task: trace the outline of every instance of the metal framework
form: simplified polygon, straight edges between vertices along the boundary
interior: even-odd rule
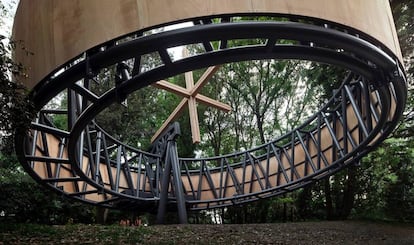
[[[396,125],[405,105],[407,89],[405,75],[397,58],[383,45],[359,32],[339,25],[314,19],[280,18],[276,21],[243,21],[237,16],[216,16],[212,18],[192,19],[194,26],[152,34],[142,32],[105,43],[88,51],[57,69],[34,89],[32,98],[39,111],[38,115],[27,134],[17,136],[16,147],[24,167],[38,181],[70,197],[101,206],[158,211],[158,221],[162,222],[165,211],[171,207],[178,210],[181,224],[186,222],[186,211],[207,209],[245,203],[291,191],[328,176],[359,160],[389,135]],[[299,127],[284,135],[256,148],[227,155],[197,159],[179,158],[174,144],[180,130],[175,124],[155,141],[151,153],[127,145],[111,136],[95,122],[94,118],[109,105],[125,100],[130,93],[171,76],[207,67],[254,59],[298,59],[326,63],[346,68],[349,72],[327,103]],[[103,93],[97,94],[91,89],[91,85],[99,86],[99,73],[103,68],[116,67],[116,85]],[[172,60],[168,53],[169,48],[194,44],[203,45],[204,52],[178,60]],[[147,70],[142,69],[141,56],[155,53],[163,60],[161,65]],[[66,108],[48,109],[47,103],[61,93],[67,93],[68,101]],[[64,130],[57,128],[49,118],[57,113],[67,117],[68,128]],[[228,43],[239,39],[259,40],[257,44],[233,47]],[[279,40],[289,40],[288,44]]]

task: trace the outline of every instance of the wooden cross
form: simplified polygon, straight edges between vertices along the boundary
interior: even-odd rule
[[[201,141],[198,116],[197,109],[197,102],[203,103],[208,106],[211,106],[224,111],[227,112],[231,111],[231,107],[225,104],[218,101],[202,95],[199,92],[206,84],[214,74],[219,68],[219,66],[212,66],[207,69],[197,82],[194,85],[193,71],[185,73],[186,88],[176,85],[167,81],[163,80],[156,82],[153,86],[176,94],[180,96],[184,97],[172,113],[155,134],[150,141],[152,142],[163,132],[168,125],[178,118],[183,111],[186,105],[188,106],[190,121],[191,130],[193,143],[198,143]],[[184,49],[184,54],[186,57],[186,49]]]

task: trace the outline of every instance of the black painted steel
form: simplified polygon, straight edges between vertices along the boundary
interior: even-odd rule
[[[157,223],[161,224],[164,223],[165,214],[167,209],[169,189],[170,185],[174,191],[175,197],[177,204],[179,223],[187,223],[187,214],[183,189],[179,160],[176,143],[176,139],[181,135],[179,124],[175,122],[152,144],[155,152],[159,153],[164,160],[165,166],[163,166],[163,172],[162,176],[160,200],[158,207]],[[172,177],[172,184],[171,181],[171,175]]]
[[[63,72],[52,74],[37,86],[32,93],[33,101],[39,110],[38,117],[27,134],[18,134],[16,147],[24,167],[36,180],[68,196],[87,202],[108,207],[129,208],[137,207],[155,212],[158,204],[158,220],[162,221],[163,215],[171,204],[177,208],[182,224],[186,219],[186,209],[199,210],[245,203],[285,193],[326,177],[357,161],[389,135],[398,122],[404,108],[407,93],[405,76],[398,59],[379,43],[363,34],[339,25],[324,25],[320,21],[305,19],[308,24],[289,22],[237,22],[229,16],[222,16],[222,22],[193,20],[197,25],[185,28],[148,35],[133,34],[120,40],[114,40],[95,48],[62,67]],[[151,152],[146,152],[124,144],[107,133],[95,123],[94,118],[111,104],[124,101],[129,94],[162,79],[186,72],[210,66],[255,59],[295,59],[315,61],[343,67],[350,71],[341,86],[334,92],[331,99],[299,127],[286,134],[261,146],[242,152],[208,158],[196,159],[178,158],[175,143],[176,134],[171,138],[160,138]],[[91,83],[99,83],[97,75],[103,68],[116,67],[115,86],[98,95],[91,90]],[[205,52],[175,61],[168,56],[168,48],[202,43]],[[162,65],[146,71],[141,71],[140,56],[157,53],[162,61]],[[49,109],[45,104],[62,92],[68,95],[68,108]],[[303,149],[305,156],[306,176],[301,176],[297,171],[295,148]],[[67,115],[68,125],[66,130],[57,128],[48,118],[53,114]],[[238,39],[259,39],[266,40],[261,44],[229,47],[230,41]],[[322,128],[327,128],[332,146],[322,149]],[[51,135],[59,144],[57,157],[48,151]],[[347,112],[354,114],[358,122],[357,127],[349,128]],[[39,176],[35,170],[35,164],[45,164],[46,177]],[[75,188],[75,193],[67,193],[61,182],[70,183]],[[277,163],[277,174],[270,174],[271,160]],[[60,173],[66,169],[73,174],[69,177],[61,178]],[[254,192],[253,181],[249,183],[245,179],[254,179],[260,190]],[[211,193],[211,198],[201,200],[202,191]],[[97,194],[100,201],[88,199],[89,194]],[[333,162],[326,160],[329,152],[336,156]],[[311,144],[317,146],[317,152],[313,153],[308,150]],[[282,40],[291,40],[292,44],[278,44]],[[235,195],[229,196],[227,192],[234,187]],[[281,159],[287,159],[289,167],[284,166]],[[203,178],[209,189],[203,191]],[[342,137],[337,136],[338,128],[342,128]],[[194,182],[192,176],[198,176],[199,183]],[[218,184],[213,179],[214,174],[219,177]],[[359,137],[355,138],[352,132],[359,132]],[[236,171],[241,171],[242,179],[237,176]],[[187,189],[183,188],[183,181],[187,181]],[[246,176],[248,169],[252,169],[250,176]],[[195,170],[191,170],[191,166],[200,166]],[[121,178],[125,180],[125,184],[120,183]],[[174,192],[168,192],[170,185]]]

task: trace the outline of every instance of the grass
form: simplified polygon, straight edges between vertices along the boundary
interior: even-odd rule
[[[4,243],[5,244],[18,244],[22,243],[39,244],[54,244],[56,243],[65,244],[137,244],[141,243],[145,240],[145,236],[151,234],[151,230],[146,227],[123,227],[116,225],[109,226],[76,224],[72,225],[58,226],[53,226],[30,224],[0,224],[0,244]]]
[[[73,224],[52,226],[32,224],[12,224],[0,223],[0,245],[11,244],[181,244],[223,244],[227,245],[236,244],[298,244],[298,240],[307,242],[302,244],[414,244],[414,224],[389,223],[365,221],[320,221],[317,222],[279,223],[265,224],[242,224],[214,225],[157,225],[145,227],[125,227],[117,225],[104,226],[98,225]]]

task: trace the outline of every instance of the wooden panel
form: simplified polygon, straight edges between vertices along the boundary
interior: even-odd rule
[[[299,173],[299,179],[313,173],[313,171],[309,163],[306,168],[308,172],[305,172],[305,161],[307,160],[303,148],[300,144],[296,144],[294,149],[294,153],[295,170]],[[333,143],[327,127],[326,126],[321,129],[321,149],[330,166],[333,161],[333,151],[330,149]],[[251,164],[246,167],[244,188],[245,194],[258,192],[262,190],[255,175],[252,175],[253,168]],[[280,173],[279,180],[279,185],[276,184],[277,172],[278,166],[277,168],[278,163],[274,157],[270,158],[269,173],[269,178],[272,188],[286,184],[285,178]],[[347,119],[348,128],[352,129],[357,126],[358,122],[350,104],[347,108]],[[211,191],[204,178],[203,182],[201,196],[201,200],[211,200]],[[315,166],[316,168],[317,156],[317,146],[313,143],[308,145],[308,150],[313,160]],[[291,170],[289,162],[285,154],[281,158],[284,167],[289,178],[291,178]],[[337,129],[336,135],[341,146],[343,146],[343,133],[341,123],[337,121],[338,128]],[[211,175],[215,187],[219,188],[219,181],[220,173],[216,172]],[[243,176],[243,168],[236,168],[235,171],[237,177],[240,182],[242,182]],[[258,173],[263,184],[265,184],[265,176],[262,175],[259,167],[256,163],[255,168]],[[358,142],[359,131],[355,130],[352,134],[356,142]],[[267,160],[265,160],[260,163],[263,169],[266,169]],[[193,183],[198,183],[198,176],[192,176]],[[234,189],[234,184],[227,185],[227,189]],[[321,169],[326,168],[325,164],[321,159]],[[290,157],[292,153],[292,149],[286,149]],[[294,173],[293,176],[293,181],[298,179]],[[348,141],[348,146],[351,151],[352,147]],[[313,137],[317,138],[316,133]],[[216,189],[217,193],[220,189]]]
[[[265,185],[265,177],[260,168],[267,170],[267,160],[264,160],[259,163],[254,164],[254,169],[258,172],[259,178],[253,173],[253,167],[251,164],[247,165],[244,175],[244,190],[246,194],[262,191],[258,178]],[[305,153],[301,144],[296,144],[294,150],[295,162],[295,166],[300,178],[313,173],[309,163],[305,169]],[[321,129],[321,149],[329,165],[333,162],[332,139],[326,126]],[[189,177],[196,192],[198,189],[199,183],[201,180],[201,200],[210,200],[214,198],[206,177],[203,175],[201,179],[198,174]],[[269,180],[272,187],[276,187],[286,184],[286,180],[282,174],[278,172],[278,163],[275,157],[272,157],[269,162]],[[223,197],[232,197],[237,193],[235,185],[228,172],[223,172],[222,186],[227,190],[223,190]],[[51,157],[58,157],[59,147],[59,140],[50,134],[46,134],[48,149]],[[358,121],[351,105],[347,106],[347,125],[350,130],[357,128]],[[48,179],[46,163],[42,162],[36,162],[34,166],[33,171],[42,179]],[[211,174],[213,185],[218,195],[220,192],[220,186],[221,172],[216,172]],[[100,163],[100,168],[102,179],[108,189],[110,189],[109,182],[110,182],[105,163]],[[55,177],[66,178],[74,177],[69,164],[61,164],[67,168],[62,168],[60,174]],[[317,146],[313,143],[308,144],[308,150],[316,167],[317,157]],[[76,192],[74,184],[70,182],[58,183],[66,193],[72,193]],[[291,168],[285,153],[281,155],[282,164],[285,168],[288,176],[291,177]],[[127,181],[125,174],[121,171],[119,182],[120,190],[124,190],[128,188]],[[343,145],[343,133],[341,124],[338,120],[336,134],[340,145]],[[141,173],[140,180],[141,186],[146,183],[145,191],[150,192],[150,184],[145,176]],[[36,156],[45,156],[41,150],[43,147],[42,137],[38,137],[37,142],[39,147],[36,152]],[[242,168],[235,168],[234,172],[240,184],[243,180],[243,172]],[[191,188],[187,176],[182,176],[184,188],[190,193]],[[103,197],[95,194],[85,196],[88,199],[94,201],[101,201]],[[359,140],[359,130],[355,129],[351,134],[357,145]],[[138,173],[133,172],[131,175],[135,189]],[[116,176],[116,168],[112,166],[111,171],[115,182]],[[89,159],[84,157],[84,170],[86,173],[86,167]],[[51,163],[52,173],[54,173],[56,167],[56,163]],[[67,158],[67,150],[63,150],[63,158]],[[326,168],[325,163],[321,160],[321,169]],[[286,149],[289,156],[293,153],[291,149]],[[93,190],[93,186],[87,185],[87,190]],[[349,141],[348,146],[350,150],[353,149]],[[313,135],[317,140],[317,133]],[[294,181],[298,178],[294,175]],[[279,178],[279,184],[276,183]],[[82,182],[79,182],[82,188]],[[376,137],[373,142],[378,139]]]
[[[54,43],[56,54],[60,60],[64,61],[72,58],[86,49],[107,41],[131,31],[135,30],[138,23],[135,1],[127,0],[123,0],[122,3],[111,0],[72,0],[70,1],[54,1],[53,21],[54,27]]]
[[[32,88],[42,79],[56,68],[90,48],[122,35],[145,28],[185,19],[203,16],[231,13],[278,13],[308,16],[325,19],[353,27],[366,33],[381,41],[402,60],[401,54],[388,0],[241,0],[121,0],[116,1],[112,0],[73,0],[69,1],[55,0],[21,0],[16,14],[13,35],[14,40],[22,40],[27,50],[34,54],[27,56],[24,51],[17,50],[15,56],[16,60],[23,63],[28,71],[28,78],[25,82],[28,88]]]
[[[53,34],[53,21],[52,17],[53,13],[53,2],[48,0],[40,0],[38,1],[21,1],[14,21],[13,34],[13,40],[17,41],[18,45],[15,51],[16,62],[20,62],[24,65],[26,74],[29,78],[25,81],[25,85],[29,88],[32,88],[35,84],[52,70],[62,61],[56,61],[55,58]],[[35,11],[41,6],[44,11]]]

